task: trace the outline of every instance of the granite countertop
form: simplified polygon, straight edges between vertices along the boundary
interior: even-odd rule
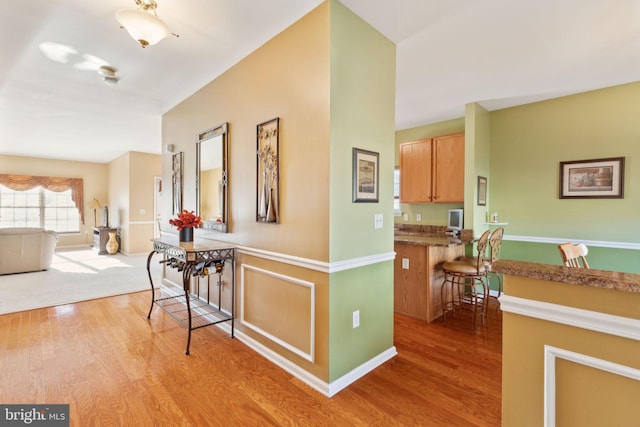
[[[516,276],[594,287],[609,289],[620,291],[636,293],[640,293],[640,274],[590,269],[573,268],[562,266],[507,260],[498,260],[493,264],[492,269],[494,272]]]
[[[409,224],[397,226],[394,230],[394,242],[399,243],[428,246],[453,247],[470,243],[473,241],[471,230],[463,230],[461,237],[456,239],[446,234],[447,230],[446,226],[420,225]]]
[[[396,234],[394,237],[394,242],[399,243],[419,245],[430,246],[453,247],[459,245],[463,245],[470,242],[454,239],[450,237],[436,236],[413,234]]]

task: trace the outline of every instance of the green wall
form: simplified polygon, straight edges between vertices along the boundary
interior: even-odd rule
[[[331,1],[331,91],[330,258],[332,262],[393,253],[393,174],[394,162],[393,151],[395,108],[395,45],[337,1]],[[389,260],[345,271],[330,274],[329,381],[334,381],[372,358],[393,347],[393,261]],[[379,203],[352,203],[352,151],[354,147],[379,153]],[[383,229],[374,229],[374,217],[376,213],[383,214],[384,224]],[[352,329],[352,312],[360,310],[361,326]]]
[[[393,229],[393,173],[394,163],[393,150],[395,111],[395,45],[337,1],[331,1],[331,73],[331,110],[330,199],[330,262],[392,251]],[[379,201],[375,203],[352,203],[353,147],[379,153]],[[382,213],[386,227],[374,230],[374,214]]]
[[[334,381],[364,363],[379,355],[393,346],[394,311],[393,292],[394,267],[393,262],[385,262],[331,274],[330,311],[330,359],[329,382]],[[352,329],[352,313],[357,310],[360,312],[360,326]]]
[[[487,228],[486,222],[488,218],[488,203],[483,206],[478,206],[477,189],[478,175],[487,178],[487,184],[490,179],[490,116],[489,112],[476,103],[466,105],[465,126],[465,202],[465,227],[474,230],[474,236],[479,237]]]
[[[396,165],[398,160],[398,146],[402,142],[465,130],[466,167],[465,174],[465,227],[473,228],[476,238],[486,229],[486,215],[498,211],[501,221],[507,222],[501,258],[560,265],[561,258],[557,245],[569,241],[587,243],[590,252],[588,258],[591,268],[636,273],[640,271],[640,194],[636,191],[638,159],[640,155],[640,128],[637,124],[637,106],[640,101],[640,83],[636,82],[496,111],[488,112],[476,103],[467,104],[464,118],[396,132]],[[564,161],[625,156],[624,199],[559,199],[559,162]],[[446,211],[454,205],[420,204],[401,204],[401,211],[410,215],[408,222],[397,216],[394,223],[445,225]],[[488,177],[487,206],[477,206],[477,175]],[[414,216],[419,213],[423,216],[419,223]]]
[[[528,261],[561,264],[557,243],[564,241],[584,241],[590,248],[589,261],[592,268],[633,272],[640,272],[640,223],[640,195],[637,190],[640,129],[638,125],[637,108],[640,101],[640,82],[613,87],[491,112],[491,162],[489,211],[499,211],[500,219],[510,223],[506,228],[506,243],[501,257]],[[625,156],[624,199],[559,199],[559,162],[565,161]]]

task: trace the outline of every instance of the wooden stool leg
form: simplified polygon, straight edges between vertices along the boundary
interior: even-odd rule
[[[441,297],[442,311],[443,323],[446,323],[446,317],[447,311],[449,311],[453,302],[453,298],[449,299],[449,289],[451,289],[451,297],[453,294],[453,285],[452,280],[453,276],[445,272],[445,277],[441,289]]]

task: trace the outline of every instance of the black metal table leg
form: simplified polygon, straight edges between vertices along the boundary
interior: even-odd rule
[[[147,316],[147,319],[150,319],[151,314],[155,300],[155,291],[151,273],[150,270],[150,263],[153,256],[156,252],[155,250],[154,250],[150,252],[150,253],[147,260],[147,271],[151,287],[151,297],[152,295],[150,309]]]
[[[231,338],[235,337],[234,333],[235,319],[235,255],[234,255],[231,260],[232,276],[232,284],[231,307]]]
[[[188,328],[188,333],[185,351],[186,356],[190,354],[191,335],[193,330],[227,321],[231,321],[231,337],[234,338],[235,296],[235,248],[217,243],[202,244],[194,248],[192,244],[176,243],[169,240],[154,239],[154,249],[149,255],[147,261],[147,270],[152,291],[152,298],[151,305],[147,318],[150,318],[154,305],[161,308],[183,325]],[[156,253],[164,255],[165,259],[159,262],[182,273],[183,290],[177,292],[166,289],[159,291],[157,299],[150,267],[152,257]],[[219,291],[218,300],[218,307],[212,306],[209,298],[210,290],[210,278],[207,276],[207,298],[206,303],[199,293],[199,281],[201,276],[211,274],[210,269],[213,265],[219,275],[218,280]],[[227,260],[231,261],[232,268],[231,295],[232,304],[230,314],[222,309],[221,304],[222,272]],[[192,290],[191,286],[192,276],[197,278],[198,282]],[[197,290],[197,295],[191,292]]]
[[[191,273],[193,269],[193,264],[185,264],[183,272],[183,286],[184,290],[187,309],[188,319],[188,335],[186,349],[185,354],[188,355],[190,354],[190,345],[192,330],[192,317],[190,301],[190,279]]]

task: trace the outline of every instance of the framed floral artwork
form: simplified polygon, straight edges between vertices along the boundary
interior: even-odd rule
[[[257,175],[256,184],[257,188],[256,207],[256,222],[279,223],[280,218],[279,213],[279,118],[275,118],[266,122],[257,125]]]

